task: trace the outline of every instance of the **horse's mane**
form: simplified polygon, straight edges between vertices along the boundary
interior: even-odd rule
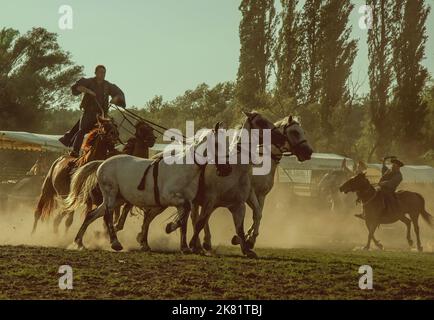
[[[94,144],[95,142],[95,140],[98,135],[98,128],[94,128],[87,136],[83,144],[83,147],[82,147],[84,151],[85,152],[89,151]]]
[[[288,116],[284,118],[279,120],[274,123],[275,127],[279,128],[280,127],[284,126],[289,123],[289,116]],[[297,117],[293,116],[292,117],[292,123],[299,123],[297,119]]]

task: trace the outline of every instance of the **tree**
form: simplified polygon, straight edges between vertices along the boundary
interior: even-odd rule
[[[243,108],[251,109],[256,108],[261,104],[261,95],[265,94],[270,74],[270,70],[274,41],[274,36],[276,21],[276,14],[274,6],[274,0],[242,0],[239,9],[242,14],[242,18],[239,29],[240,42],[241,46],[240,50],[239,65],[237,77],[237,98]]]
[[[424,0],[400,0],[395,3],[394,13],[397,20],[398,33],[393,42],[393,66],[396,79],[396,86],[394,90],[393,106],[394,110],[395,129],[394,133],[397,138],[398,148],[402,156],[406,156],[410,159],[416,159],[423,151],[423,127],[427,119],[428,111],[428,107],[426,102],[423,98],[424,89],[428,78],[428,70],[421,64],[425,56],[425,50],[427,38],[426,29],[426,20],[430,10],[425,4]]]
[[[303,99],[301,82],[302,80],[302,67],[301,62],[302,52],[301,44],[300,15],[297,11],[298,0],[281,0],[282,10],[280,14],[281,27],[279,32],[275,55],[276,77],[276,94],[281,100],[294,99],[296,105],[300,104]]]
[[[337,129],[345,123],[347,114],[350,110],[346,109],[349,98],[349,91],[347,87],[352,67],[357,51],[357,40],[350,40],[351,32],[351,28],[348,24],[353,5],[348,0],[329,0],[322,6],[320,20],[321,40],[319,48],[320,64],[320,84],[321,88],[320,105],[320,114],[322,134],[326,137],[331,137],[335,134],[338,135]],[[333,138],[327,140],[327,148],[333,144]]]
[[[56,106],[60,107],[68,105],[71,99],[69,86],[82,75],[82,67],[74,65],[68,52],[63,51],[57,42],[57,35],[42,28],[35,28],[23,35],[16,30],[3,28],[0,32],[0,128],[5,129],[33,131],[39,130],[47,111],[51,108]]]
[[[302,80],[302,86],[304,88],[305,105],[310,104],[317,103],[319,100],[320,85],[319,80],[320,69],[319,68],[320,64],[319,47],[321,39],[320,38],[320,27],[319,29],[321,6],[322,0],[306,0],[303,9],[301,17],[301,23],[300,25],[302,37],[301,36],[303,57],[302,60],[303,75]]]
[[[369,149],[368,154],[368,161],[370,161],[375,151],[379,158],[383,157],[387,154],[393,134],[391,129],[392,121],[390,121],[390,107],[391,87],[393,78],[392,69],[392,43],[395,29],[394,25],[393,12],[389,9],[394,5],[394,0],[368,0],[367,3],[372,9],[372,16],[371,27],[368,31],[368,36],[367,40],[368,46],[369,67],[368,71],[370,88],[368,106],[369,111],[366,134],[371,135],[372,144]]]

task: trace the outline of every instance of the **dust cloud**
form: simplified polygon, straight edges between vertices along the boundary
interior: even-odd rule
[[[331,212],[328,203],[322,203],[312,198],[292,195],[286,187],[277,185],[267,197],[256,247],[279,248],[330,248],[359,249],[366,244],[367,232],[364,222],[353,215],[362,209],[353,203],[346,212]],[[26,245],[68,248],[72,242],[83,220],[82,212],[75,212],[73,225],[66,234],[63,220],[57,235],[53,231],[53,221],[39,223],[36,233],[31,235],[35,203],[9,199],[7,206],[0,207],[0,245]],[[154,219],[150,227],[148,239],[150,247],[157,251],[178,251],[180,234],[179,230],[169,235],[165,234],[165,226],[170,221],[175,209],[169,208]],[[209,221],[212,234],[212,245],[218,250],[218,246],[231,246],[231,241],[234,231],[232,216],[227,209],[220,208],[213,213]],[[387,250],[409,250],[406,239],[406,229],[403,223],[397,222],[390,225],[382,225],[375,234]],[[136,235],[140,231],[143,218],[138,209],[134,216],[128,216],[124,230],[117,234],[125,250],[140,249],[136,239]],[[103,220],[99,219],[90,226],[84,238],[84,244],[87,248],[110,250],[110,246],[103,227]],[[434,231],[420,218],[421,238],[424,251],[434,252]],[[426,200],[427,211],[434,215],[433,187],[420,187],[407,188],[422,194]],[[248,207],[245,220],[246,232],[252,223],[252,212]],[[189,220],[188,241],[192,234],[191,222]],[[413,228],[411,237],[416,240]],[[376,248],[372,243],[372,249]]]

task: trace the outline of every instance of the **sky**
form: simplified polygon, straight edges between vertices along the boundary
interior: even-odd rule
[[[11,27],[24,33],[34,27],[42,27],[59,34],[58,41],[63,48],[71,53],[74,62],[85,67],[86,76],[93,76],[94,67],[98,64],[104,64],[107,68],[107,79],[122,88],[126,95],[128,106],[141,106],[156,95],[162,95],[165,100],[170,100],[203,82],[212,86],[220,82],[235,80],[238,66],[239,48],[238,28],[241,17],[238,7],[240,1],[236,0],[47,0],[40,1],[29,0],[0,0],[0,27]],[[350,18],[350,23],[353,27],[353,36],[359,40],[359,51],[353,69],[353,78],[363,83],[360,93],[368,91],[366,31],[359,28],[360,15],[357,10],[364,0],[352,0],[356,6]],[[428,31],[427,58],[424,63],[434,75],[434,12],[428,18]],[[72,29],[61,29],[58,23],[63,14],[58,11],[62,5],[69,5],[72,9]],[[434,0],[426,0],[430,5],[434,8]]]

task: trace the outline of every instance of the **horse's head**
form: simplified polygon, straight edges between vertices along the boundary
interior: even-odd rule
[[[101,139],[101,141],[105,143],[108,147],[108,149],[114,148],[115,144],[119,141],[119,132],[117,126],[112,120],[113,119],[98,117],[97,128],[98,126],[98,135]]]
[[[135,128],[135,137],[141,141],[144,141],[148,147],[153,147],[156,141],[156,138],[153,132],[153,128],[145,122],[144,121],[140,121],[136,123]]]
[[[366,188],[370,186],[370,183],[365,174],[366,173],[360,173],[352,177],[340,186],[339,191],[342,192],[346,193],[351,192],[357,192],[365,190]]]
[[[248,129],[259,129],[260,138],[264,129],[271,130],[271,144],[275,145],[278,148],[282,150],[288,150],[289,147],[288,142],[284,134],[279,131],[274,124],[256,111],[250,112],[243,112],[247,117],[243,124],[243,128]]]
[[[310,160],[313,152],[313,149],[305,137],[304,131],[300,125],[293,116],[290,115],[277,123],[276,124],[282,131],[288,141],[290,146],[289,151],[296,156],[299,161],[303,161]]]

